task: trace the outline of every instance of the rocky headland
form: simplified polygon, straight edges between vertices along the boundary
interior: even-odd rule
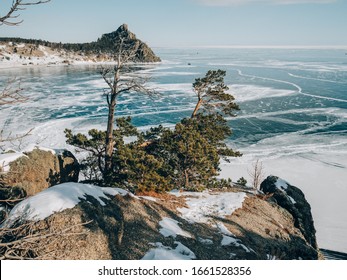
[[[0,67],[46,65],[66,65],[98,63],[114,63],[119,52],[120,48],[129,54],[129,62],[144,63],[160,62],[160,58],[154,54],[153,50],[145,43],[137,38],[135,34],[131,32],[125,23],[115,31],[107,34],[103,34],[100,38],[93,42],[87,43],[57,43],[40,40],[17,38],[0,38]]]

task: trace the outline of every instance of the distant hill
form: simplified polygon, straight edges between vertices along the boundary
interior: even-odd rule
[[[134,33],[130,32],[127,25],[123,23],[116,31],[103,35],[96,41],[88,43],[58,43],[35,39],[13,38],[0,38],[0,44],[3,43],[7,44],[1,49],[5,49],[6,45],[12,48],[8,48],[7,51],[2,53],[5,59],[6,60],[10,60],[6,54],[14,54],[18,53],[22,58],[25,57],[28,51],[23,49],[22,52],[18,52],[18,48],[15,46],[19,44],[19,48],[23,48],[23,44],[27,47],[31,48],[29,51],[29,55],[35,56],[35,50],[47,51],[51,54],[56,51],[60,57],[64,56],[65,54],[69,54],[69,58],[73,60],[71,57],[71,53],[81,56],[86,56],[86,58],[95,61],[101,61],[112,60],[119,49],[121,40],[123,41],[122,46],[126,51],[132,54],[131,62],[160,62],[160,58],[153,53],[152,49],[147,44],[136,38]],[[86,59],[77,59],[81,61]]]

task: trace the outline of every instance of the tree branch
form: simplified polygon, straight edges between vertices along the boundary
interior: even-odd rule
[[[85,226],[93,222],[92,220],[67,227],[60,230],[52,230],[51,226],[48,222],[48,228],[38,231],[35,228],[38,222],[30,222],[14,228],[1,228],[0,231],[0,252],[0,259],[4,260],[5,259],[19,260],[26,259],[42,259],[49,256],[47,255],[49,254],[41,255],[42,247],[41,241],[46,240],[50,243],[58,240],[58,238],[85,234],[89,231],[82,231],[74,232],[73,229],[81,226]],[[9,239],[15,239],[11,241],[5,241]]]
[[[7,14],[4,16],[0,17],[0,25],[16,26],[22,23],[24,21],[22,20],[19,21],[15,19],[18,19],[20,16],[20,14],[15,14],[18,12],[26,9],[26,6],[42,4],[45,3],[50,2],[50,0],[45,0],[32,2],[32,1],[27,2],[23,2],[23,0],[13,0],[12,3],[11,7]]]
[[[0,106],[25,102],[28,98],[24,97],[21,93],[23,90],[20,85],[20,81],[18,87],[19,88],[14,88],[14,84],[18,81],[16,79],[12,79],[7,81],[4,88],[0,93]]]

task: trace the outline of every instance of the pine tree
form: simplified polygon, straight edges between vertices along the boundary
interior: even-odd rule
[[[196,94],[198,99],[194,110],[192,114],[192,118],[196,116],[201,109],[209,114],[217,112],[230,116],[234,116],[234,111],[239,110],[239,106],[234,102],[235,98],[230,94],[226,92],[229,88],[225,85],[224,80],[227,71],[220,70],[209,70],[203,78],[197,78],[193,84],[193,89]]]
[[[160,130],[161,137],[151,145],[146,147],[147,152],[155,156],[164,160],[165,164],[163,169],[167,175],[171,178],[170,182],[173,187],[176,186],[191,190],[202,190],[213,181],[219,170],[219,158],[217,149],[207,141],[207,139],[198,131],[182,123],[178,123],[173,131],[166,129]]]

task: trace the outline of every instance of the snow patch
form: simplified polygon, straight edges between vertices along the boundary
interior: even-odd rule
[[[286,181],[282,179],[278,178],[275,184],[276,188],[277,188],[281,190],[285,190],[287,189],[289,184]]]
[[[2,225],[2,227],[10,227],[15,221],[19,220],[24,221],[22,220],[35,221],[42,220],[55,213],[58,212],[75,207],[80,201],[86,198],[86,196],[92,196],[103,206],[105,206],[105,202],[101,198],[109,201],[108,195],[114,196],[119,194],[123,196],[127,195],[129,193],[123,189],[113,188],[104,188],[93,185],[76,183],[66,183],[57,185],[43,191],[31,197],[24,200],[15,206],[11,211],[7,219]]]
[[[207,223],[211,222],[216,217],[222,218],[233,213],[237,209],[242,207],[242,204],[246,196],[244,192],[233,193],[233,192],[228,193],[228,192],[212,194],[206,192],[200,193],[193,193],[185,192],[177,194],[180,196],[182,195],[187,196],[186,201],[188,208],[178,208],[178,210],[182,215],[183,218],[192,223]]]
[[[180,235],[184,237],[192,238],[191,234],[181,229],[178,224],[179,222],[173,219],[165,217],[162,221],[159,222],[159,224],[162,228],[161,227],[160,232],[163,236],[167,237],[171,236],[175,238],[178,235]]]
[[[220,223],[217,223],[217,226],[221,233],[226,235],[233,236],[235,235],[231,233],[222,222],[218,222]]]
[[[28,153],[33,151],[36,149],[48,152],[50,152],[54,155],[62,155],[65,150],[63,149],[53,149],[40,146],[33,144],[31,144],[19,152],[17,151],[6,152],[2,154],[0,154],[0,167],[2,171],[2,172],[6,172],[10,171],[10,163],[16,160],[21,157],[29,157],[24,153]]]
[[[284,191],[291,202],[292,204],[296,204],[296,202],[292,197],[287,194],[287,189],[290,184],[284,180],[279,178],[278,178],[276,182],[275,183],[276,188],[282,191]]]
[[[270,255],[272,254],[267,254],[267,260],[276,260],[277,259],[276,256]]]
[[[138,196],[139,198],[150,201],[156,202],[158,200],[156,198],[149,196]]]
[[[291,196],[287,195],[290,200],[292,203],[292,204],[296,204],[296,202]]]
[[[31,144],[29,145],[21,151],[24,153],[32,152],[32,151],[36,150],[40,150],[48,152],[50,152],[54,155],[59,154],[61,154],[63,150],[58,150],[57,148],[57,150],[36,145],[35,144]]]
[[[206,239],[199,237],[198,240],[200,243],[207,245],[212,245],[213,243],[214,242],[210,239]]]
[[[152,245],[156,246],[158,248],[150,249],[141,260],[189,260],[196,259],[195,255],[189,248],[185,246],[181,243],[176,241],[175,244],[177,245],[175,249],[163,245],[162,243],[158,242]]]
[[[243,244],[241,242],[239,239],[235,238],[235,235],[230,232],[223,223],[220,222],[216,224],[218,228],[222,234],[223,238],[220,245],[225,246],[233,245],[237,247],[242,247],[247,253],[251,252],[251,250]]]
[[[225,235],[223,235],[223,240],[222,238],[221,245],[223,246],[227,246],[232,244],[234,245],[238,245],[238,242],[239,240],[233,237]]]
[[[0,168],[2,172],[6,172],[10,171],[10,163],[16,161],[18,158],[23,157],[27,157],[26,155],[21,152],[7,152],[9,153],[0,154]]]

